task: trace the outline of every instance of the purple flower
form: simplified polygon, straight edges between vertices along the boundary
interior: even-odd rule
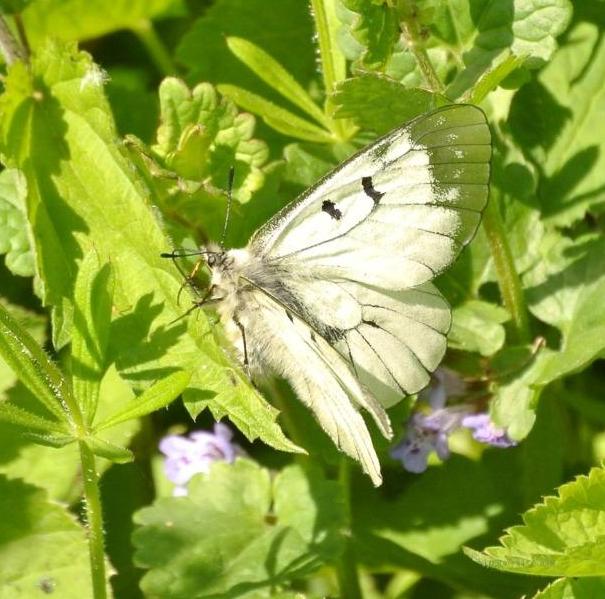
[[[463,395],[466,389],[466,384],[456,372],[444,367],[439,367],[432,375],[429,385],[419,393],[419,400],[427,403],[435,410],[444,408],[449,397],[454,397]]]
[[[198,431],[190,433],[189,436],[171,435],[164,437],[159,444],[159,449],[166,457],[164,464],[165,473],[168,479],[175,484],[174,495],[178,496],[187,495],[186,483],[197,473],[207,473],[212,463],[220,459],[232,463],[237,456],[242,454],[241,448],[231,442],[232,432],[227,426],[219,422],[214,425],[214,432]]]
[[[405,438],[391,450],[390,456],[401,461],[405,469],[411,472],[420,473],[426,471],[429,454],[434,450],[440,459],[444,460],[449,457],[448,436],[454,429],[458,428],[465,413],[456,408],[442,408],[427,414],[415,412],[409,420]]]
[[[472,435],[474,439],[482,443],[488,444],[496,447],[505,448],[515,446],[517,443],[509,438],[505,430],[495,426],[487,413],[468,414],[463,418],[461,424],[472,431]]]

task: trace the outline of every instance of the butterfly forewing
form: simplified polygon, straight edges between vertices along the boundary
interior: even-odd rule
[[[487,199],[491,150],[489,129],[482,111],[470,105],[456,105],[441,109],[416,119],[373,144],[328,175],[259,230],[251,241],[250,248],[271,260],[287,263],[304,262],[305,268],[323,278],[349,279],[392,289],[410,288],[432,279],[452,262],[474,234]]]

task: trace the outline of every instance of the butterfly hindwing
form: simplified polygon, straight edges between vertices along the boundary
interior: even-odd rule
[[[380,484],[381,480],[379,463],[368,430],[357,408],[362,407],[370,412],[382,433],[389,438],[392,434],[388,417],[380,404],[364,390],[341,355],[321,336],[315,333],[309,325],[261,290],[247,292],[247,304],[244,316],[245,329],[251,355],[262,356],[261,370],[267,369],[288,379],[301,401],[311,409],[324,430],[338,447],[359,462],[375,484]]]

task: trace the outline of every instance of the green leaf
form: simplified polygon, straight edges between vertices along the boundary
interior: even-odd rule
[[[38,416],[27,411],[6,401],[0,402],[0,421],[12,424],[23,428],[27,431],[36,431],[46,433],[68,433],[68,428],[60,423],[43,417]]]
[[[384,479],[384,493],[375,493],[368,484],[355,484],[352,490],[352,517],[354,546],[359,563],[371,571],[397,571],[408,569],[457,589],[463,589],[471,595],[508,599],[528,593],[528,582],[520,578],[484,569],[466,559],[461,550],[462,545],[488,538],[496,538],[497,533],[512,519],[522,506],[517,481],[519,474],[514,457],[521,449],[517,448],[504,451],[493,450],[483,453],[480,461],[473,461],[454,454],[443,466],[431,467],[422,475],[406,474],[399,463],[383,463]]]
[[[479,104],[493,91],[512,73],[518,69],[520,69],[525,61],[525,57],[514,56],[509,54],[503,58],[489,70],[483,73],[468,94],[470,103]]]
[[[556,581],[532,597],[532,599],[594,599],[605,595],[605,579],[601,578],[592,578],[570,579],[564,578]]]
[[[0,435],[2,439],[0,446],[0,473],[12,479],[21,479],[25,482],[44,489],[52,500],[63,502],[68,505],[77,500],[80,494],[81,484],[79,455],[77,444],[73,442],[62,447],[49,447],[47,442],[42,446],[40,438],[36,438],[23,434],[23,429],[12,424],[0,421]],[[19,391],[23,394],[27,393],[23,387],[18,387],[10,391],[11,402],[23,408],[29,407],[17,397]]]
[[[362,42],[361,32],[354,29],[363,22],[365,13],[378,15],[389,12],[388,20],[392,19],[393,9],[388,7],[388,3],[371,2],[375,5],[383,4],[381,12],[364,0],[360,1],[354,0],[359,7],[359,13],[346,8],[343,1],[339,0],[336,4],[338,17],[342,23],[338,39],[341,50],[348,60],[353,62],[352,71],[364,76],[370,68],[361,61],[370,54],[369,47]],[[391,47],[389,47],[389,37],[384,35],[388,30],[378,31],[367,32],[378,41],[386,42],[383,47],[386,52],[386,60],[385,64],[375,63],[375,70],[403,84],[409,88],[417,88],[426,86],[425,76],[419,66],[414,54],[410,49],[408,41],[404,39],[402,35],[396,34]],[[449,63],[450,54],[444,47],[427,47],[426,52],[439,78],[444,81],[452,67]],[[414,3],[414,8],[423,13],[423,7],[418,3]],[[421,40],[423,46],[429,45],[429,41]],[[423,31],[427,31],[423,24]],[[400,18],[395,16],[396,21]],[[370,43],[369,38],[366,43]]]
[[[503,368],[504,372],[501,379],[492,389],[493,397],[490,403],[490,414],[495,424],[505,429],[512,440],[520,441],[526,437],[534,425],[538,403],[543,387],[541,383],[542,373],[549,359],[551,352],[544,349],[532,354],[532,348],[527,348],[530,359],[515,366],[514,358],[518,358],[518,347],[506,347],[503,353],[515,356],[510,363],[510,369]],[[500,363],[506,364],[506,358],[499,356]]]
[[[448,343],[454,348],[472,352],[477,352],[484,356],[490,356],[499,350],[505,342],[505,332],[502,323],[509,321],[511,316],[504,308],[487,302],[476,300],[470,300],[455,307],[452,314],[453,318],[451,330],[448,337]]]
[[[87,437],[84,441],[95,455],[106,459],[113,463],[122,464],[134,461],[134,454],[128,449],[108,442],[92,435]]]
[[[34,395],[39,402],[60,422],[66,422],[67,413],[61,408],[64,404],[66,393],[70,393],[62,374],[57,367],[48,357],[44,351],[31,336],[8,312],[0,303],[0,355],[21,381]]]
[[[7,268],[16,275],[25,276],[31,276],[35,273],[34,262],[29,235],[30,235],[29,225],[25,213],[25,200],[27,193],[26,181],[22,174],[17,169],[6,169],[0,173],[0,254],[6,254],[5,259]]]
[[[465,69],[460,72],[448,88],[447,96],[454,99],[473,86],[485,72],[502,64],[504,54],[509,51],[515,57],[524,58],[526,66],[537,66],[550,59],[557,47],[556,39],[566,28],[572,15],[572,3],[568,0],[514,0],[510,2],[502,2],[498,0],[486,0],[480,4],[464,0],[456,0],[449,8],[448,20],[452,26],[451,31],[455,31],[457,51],[462,53]]]
[[[160,86],[161,124],[157,133],[157,143],[150,151],[139,141],[128,139],[139,167],[151,186],[155,204],[160,207],[166,216],[170,234],[176,245],[182,245],[182,240],[187,240],[187,244],[195,246],[202,240],[221,238],[227,209],[227,185],[230,169],[234,167],[235,176],[232,193],[231,220],[226,243],[233,247],[245,242],[256,228],[283,205],[284,201],[278,192],[280,164],[275,162],[268,163],[269,150],[265,143],[254,138],[255,118],[249,113],[239,113],[231,100],[221,97],[210,84],[199,84],[191,91],[180,79],[166,78]],[[197,236],[197,243],[189,243],[192,232]]]
[[[573,242],[553,233],[544,243],[542,249],[542,258],[535,268],[526,275],[525,282],[531,311],[540,319],[560,329],[563,335],[560,350],[549,357],[541,375],[540,382],[544,384],[584,368],[601,354],[605,348],[605,306],[602,300],[605,293],[605,264],[603,260],[605,249],[605,240],[599,237],[590,236],[580,237]]]
[[[233,55],[227,46],[225,38],[234,37],[245,39],[261,48],[278,62],[305,90],[318,79],[315,49],[313,42],[313,23],[310,15],[308,3],[297,0],[282,0],[270,3],[265,0],[217,0],[210,5],[182,38],[176,50],[176,59],[188,69],[188,82],[207,81],[214,84],[227,83],[266,97],[274,102],[280,97]]]
[[[519,90],[512,102],[509,123],[515,139],[521,145],[531,161],[539,165],[540,175],[538,196],[544,217],[549,224],[567,226],[579,219],[593,206],[601,211],[605,196],[601,174],[605,166],[605,154],[599,150],[602,141],[601,130],[603,109],[605,111],[605,84],[601,75],[605,66],[605,48],[598,25],[586,22],[577,24],[567,37],[567,44],[560,48],[549,63],[534,80]]]
[[[0,8],[3,14],[16,14],[21,13],[26,6],[31,3],[32,0],[0,0]]]
[[[290,466],[277,475],[272,485],[268,471],[248,460],[239,459],[233,464],[216,462],[208,475],[198,475],[190,481],[188,497],[161,499],[136,514],[134,519],[140,528],[133,535],[136,564],[150,569],[140,584],[146,594],[167,597],[230,595],[243,587],[260,590],[266,587],[281,586],[312,571],[338,555],[342,540],[340,530],[344,523],[344,507],[337,483],[325,480],[316,470],[305,471],[298,466]]]
[[[202,183],[220,188],[225,187],[230,168],[235,167],[236,174],[233,193],[236,200],[243,203],[249,200],[251,195],[263,185],[269,152],[265,143],[253,138],[255,123],[251,115],[243,113],[238,114],[236,107],[229,99],[221,98],[210,84],[202,83],[190,90],[181,80],[174,78],[165,78],[159,88],[161,123],[157,133],[157,142],[151,149],[160,160],[163,170],[158,176],[166,176],[173,170],[172,178],[180,177],[193,182],[193,191],[184,190],[192,198]],[[170,208],[174,210],[180,208],[174,198],[178,192],[182,192],[178,184],[177,190],[169,188]],[[216,190],[212,202],[221,207],[221,226],[224,209],[225,193],[219,203]],[[200,211],[199,198],[195,198],[197,211]],[[169,186],[174,188],[174,181],[170,180]]]
[[[324,127],[329,129],[330,122],[320,108],[315,104],[306,91],[290,74],[281,64],[259,47],[247,40],[230,36],[227,40],[227,45],[234,55],[253,71],[259,77],[285,98],[300,108]]]
[[[296,448],[283,434],[275,421],[277,413],[240,374],[238,384],[233,384],[233,364],[215,339],[203,312],[187,321],[174,322],[184,311],[175,301],[183,278],[170,262],[159,256],[170,247],[148,202],[149,192],[118,144],[109,108],[101,88],[92,86],[80,89],[81,78],[92,68],[91,57],[72,48],[51,43],[33,59],[30,72],[15,62],[6,80],[6,91],[1,99],[0,146],[10,165],[22,168],[30,188],[28,212],[34,229],[39,267],[45,284],[44,295],[46,301],[65,313],[69,311],[78,262],[92,244],[102,261],[111,259],[115,274],[114,310],[120,317],[113,319],[109,355],[122,376],[142,387],[163,375],[179,370],[193,371],[191,385],[205,401],[199,405],[235,415],[251,439],[262,438],[277,448],[290,451]],[[55,318],[56,327],[62,320]]]
[[[185,10],[183,0],[38,0],[27,7],[22,16],[28,39],[32,45],[37,47],[50,37],[67,41],[84,40],[102,36],[117,30],[137,26],[141,20],[184,15]]]
[[[299,117],[262,97],[235,86],[222,84],[216,87],[221,93],[243,108],[259,115],[268,125],[281,133],[295,138],[318,143],[332,143],[333,139],[330,133]]]
[[[373,131],[380,135],[404,123],[414,117],[446,103],[445,99],[422,89],[409,89],[392,79],[376,74],[372,74],[349,79],[339,84],[333,98],[335,106],[335,118],[350,118],[363,129]]]
[[[47,323],[46,318],[42,315],[26,310],[19,306],[3,301],[2,304],[7,310],[20,324],[24,328],[28,331],[36,343],[43,345],[46,339],[46,329]],[[4,400],[7,395],[7,391],[16,383],[18,379],[16,374],[0,356],[0,400]]]
[[[549,497],[523,515],[524,524],[511,528],[500,540],[501,545],[487,548],[481,552],[470,549],[464,549],[468,556],[484,566],[512,572],[545,576],[605,576],[605,518],[605,469],[593,468],[587,476],[579,476],[575,480],[560,487],[556,497]]]
[[[396,10],[387,3],[377,3],[370,0],[340,0],[344,7],[355,14],[350,27],[350,31],[354,39],[364,48],[357,62],[357,68],[383,71],[393,53],[400,34],[398,16]]]
[[[96,251],[92,249],[87,252],[81,263],[75,284],[73,326],[72,333],[72,383],[73,391],[88,424],[92,423],[97,407],[100,383],[107,366],[107,351],[109,336],[114,282],[110,263],[101,265]]]
[[[91,585],[89,559],[86,549],[86,534],[69,510],[54,502],[47,500],[44,492],[19,480],[9,480],[0,475],[0,510],[7,516],[0,527],[0,585],[4,599],[20,599],[32,597],[44,597],[50,594],[67,599],[75,599],[94,596]]]
[[[135,405],[127,407],[102,422],[94,428],[98,431],[112,427],[120,423],[141,417],[166,406],[182,393],[187,386],[191,378],[191,373],[187,372],[177,372],[154,384],[141,395],[134,400]]]

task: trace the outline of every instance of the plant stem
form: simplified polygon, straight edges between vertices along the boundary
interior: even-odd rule
[[[414,0],[410,0],[406,3],[402,25],[402,29],[409,47],[415,58],[424,77],[429,90],[436,93],[443,93],[444,88],[434,68],[422,41],[422,36],[420,27],[416,17],[417,10]]]
[[[162,75],[167,76],[176,74],[176,67],[165,45],[154,29],[152,21],[147,19],[142,19],[137,25],[130,28],[144,46],[153,62]]]
[[[340,462],[339,481],[343,492],[345,513],[346,519],[349,524],[349,533],[348,537],[345,541],[345,546],[342,554],[336,566],[337,574],[341,597],[349,599],[362,599],[362,594],[359,580],[356,557],[352,541],[350,529],[351,515],[350,492],[350,464],[347,458],[342,457]]]
[[[0,16],[0,50],[5,62],[8,66],[12,65],[14,62],[25,59],[25,53],[16,40],[9,28],[4,18]]]
[[[83,474],[84,494],[86,515],[93,594],[94,599],[106,599],[107,595],[105,564],[102,511],[95,457],[93,453],[84,441],[79,441],[80,456]]]
[[[483,226],[488,238],[500,289],[504,304],[513,318],[515,341],[522,343],[529,343],[530,337],[528,314],[520,279],[516,271],[510,247],[508,243],[504,226],[496,197],[493,193],[483,215]]]
[[[335,0],[310,0],[316,30],[325,91],[327,99],[326,104],[326,111],[330,114],[330,96],[335,92],[337,84],[346,78],[346,62],[335,40],[336,28],[338,21],[335,11]],[[348,140],[357,130],[350,120],[344,119],[331,119],[333,131],[340,140]]]

